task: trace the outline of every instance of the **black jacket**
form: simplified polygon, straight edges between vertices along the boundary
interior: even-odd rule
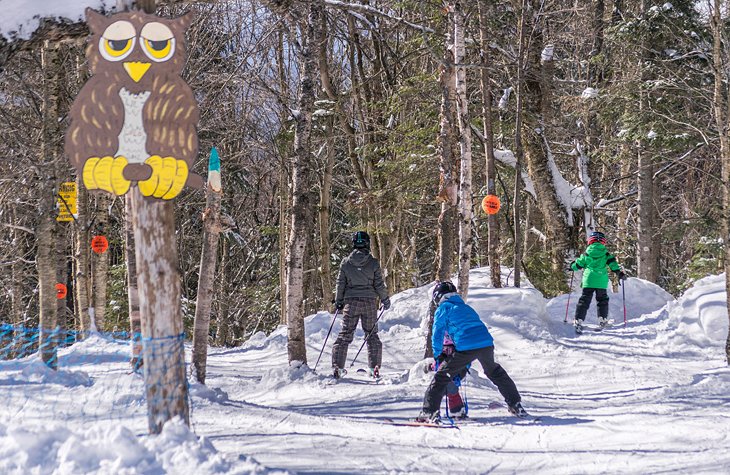
[[[354,249],[350,255],[344,258],[340,266],[336,289],[336,303],[342,303],[345,298],[361,297],[368,298],[380,297],[381,301],[388,299],[388,292],[385,284],[383,280],[381,269],[378,260],[373,257],[367,249]]]

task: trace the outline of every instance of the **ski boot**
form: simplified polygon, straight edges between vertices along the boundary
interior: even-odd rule
[[[371,378],[375,379],[379,379],[380,377],[380,372],[379,367],[377,364],[375,367],[369,368],[368,373]]]
[[[336,379],[340,379],[348,372],[343,368],[333,367],[333,377]]]
[[[468,415],[465,406],[462,406],[462,407],[456,410],[454,410],[450,409],[451,415],[453,419],[468,419]]]
[[[508,408],[509,412],[517,417],[524,418],[529,416],[529,415],[522,406],[520,401],[510,405],[508,405]]]
[[[425,411],[421,411],[421,413],[416,417],[415,421],[421,423],[440,424],[441,420],[440,413],[437,411],[432,413]]]
[[[599,327],[600,329],[604,329],[608,324],[608,318],[604,317],[599,317]]]
[[[583,332],[583,321],[579,319],[576,319],[574,322],[574,326],[576,334],[582,334]]]

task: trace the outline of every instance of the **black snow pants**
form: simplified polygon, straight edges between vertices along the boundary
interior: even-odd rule
[[[575,315],[575,319],[581,321],[585,320],[587,312],[590,306],[595,291],[599,318],[608,318],[608,312],[609,298],[606,289],[598,288],[583,288],[581,296],[576,307]]]
[[[382,344],[378,336],[378,330],[375,323],[377,319],[377,302],[375,298],[357,298],[345,298],[344,304],[342,328],[333,346],[332,353],[332,367],[344,368],[350,343],[352,343],[358,322],[361,322],[361,326],[366,335],[373,330],[367,341],[368,364],[371,369],[382,364]]]
[[[507,404],[511,405],[521,401],[521,397],[513,381],[505,370],[494,361],[494,345],[482,348],[464,351],[457,351],[447,360],[439,366],[425,394],[423,405],[423,411],[430,414],[438,411],[448,385],[456,375],[463,374],[469,364],[475,360],[479,361],[483,368],[487,377],[494,383]]]

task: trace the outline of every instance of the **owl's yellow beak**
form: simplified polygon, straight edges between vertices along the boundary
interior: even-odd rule
[[[123,65],[128,74],[135,82],[139,82],[151,65],[151,63],[135,62],[124,62]]]

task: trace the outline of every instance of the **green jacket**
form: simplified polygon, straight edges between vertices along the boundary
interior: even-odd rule
[[[603,244],[596,242],[589,245],[584,253],[571,264],[571,269],[575,271],[583,269],[582,288],[607,288],[609,282],[608,273],[606,266],[610,267],[611,271],[617,272],[621,269],[617,262],[615,257],[608,252]]]

